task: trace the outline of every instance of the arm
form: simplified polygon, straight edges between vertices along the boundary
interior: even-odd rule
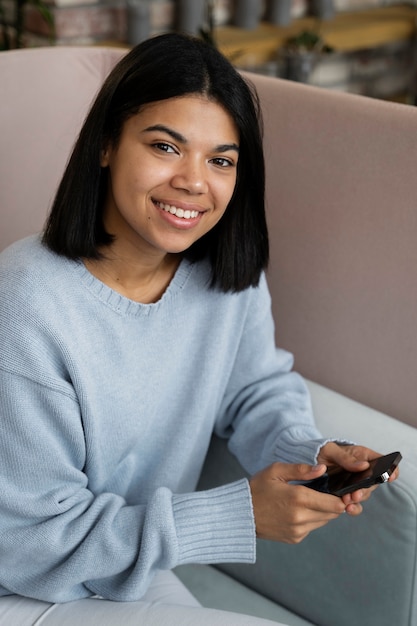
[[[0,409],[2,428],[0,443],[1,472],[0,478],[0,584],[5,591],[51,601],[63,602],[97,594],[113,600],[136,600],[144,593],[156,569],[171,568],[180,563],[230,561],[252,562],[255,557],[254,530],[249,491],[246,480],[239,480],[220,488],[202,493],[174,494],[165,488],[156,489],[141,505],[131,505],[120,495],[104,490],[93,492],[88,476],[91,460],[86,453],[85,439],[91,435],[84,431],[77,402],[69,384],[58,389],[48,388],[0,369]],[[230,542],[229,536],[235,536],[235,542]]]
[[[369,498],[370,490],[360,491],[340,499],[289,484],[289,481],[308,480],[325,472],[327,464],[338,464],[347,469],[359,471],[367,467],[367,459],[375,458],[379,454],[359,446],[340,446],[323,438],[315,426],[309,394],[304,381],[292,370],[292,356],[284,351],[275,349],[273,324],[266,284],[262,283],[248,316],[248,321],[241,341],[228,391],[229,402],[225,414],[231,422],[228,431],[230,435],[229,448],[251,474],[255,474],[250,481],[258,537],[263,537],[280,541],[297,542],[305,537],[313,530],[325,524],[345,511],[355,516],[362,511],[360,502]],[[321,463],[322,467],[315,470],[308,466],[289,465],[295,461],[301,461],[308,464]],[[286,461],[285,465],[275,461]]]
[[[229,439],[229,448],[249,473],[253,474],[277,461],[288,463],[297,462],[315,464],[318,453],[325,441],[315,425],[310,397],[304,379],[292,370],[293,358],[291,354],[275,347],[274,326],[270,305],[270,296],[264,276],[259,286],[253,293],[246,315],[246,321],[237,354],[233,356],[234,362],[216,429],[218,435]]]

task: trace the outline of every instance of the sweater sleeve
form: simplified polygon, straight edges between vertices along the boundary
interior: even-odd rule
[[[245,480],[200,493],[174,494],[164,487],[156,489],[144,505],[130,505],[118,495],[104,491],[97,494],[90,491],[85,468],[91,460],[87,458],[82,423],[77,400],[70,387],[53,388],[1,369],[0,374],[0,411],[2,427],[0,442],[0,456],[2,463],[0,484],[0,594],[14,593],[48,601],[63,602],[97,594],[112,600],[130,601],[139,599],[146,590],[156,569],[168,569],[185,562],[211,563],[225,561],[253,562],[255,558],[255,534],[249,487]]]
[[[274,324],[271,309],[271,300],[264,275],[259,286],[253,292],[246,315],[246,321],[230,378],[219,415],[216,429],[218,435],[229,438],[229,448],[251,475],[275,461],[292,463],[296,462],[315,463],[318,452],[325,441],[315,425],[309,393],[303,378],[293,370],[293,357],[289,352],[275,347]]]

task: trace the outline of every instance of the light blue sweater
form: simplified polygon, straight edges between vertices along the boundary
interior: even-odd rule
[[[229,440],[230,449],[251,474],[276,460],[313,462],[323,440],[314,426],[309,398],[303,380],[292,371],[292,356],[275,348],[270,298],[264,276],[259,286],[237,294],[224,294],[209,288],[208,264],[183,261],[165,294],[157,304],[145,305],[128,300],[95,279],[82,264],[56,256],[42,246],[36,236],[17,243],[0,255],[0,460],[0,595],[15,593],[49,601],[62,602],[97,594],[113,600],[136,600],[144,594],[155,571],[186,563],[253,562],[255,558],[255,531],[249,485],[246,479],[205,492],[194,492],[213,431]]]

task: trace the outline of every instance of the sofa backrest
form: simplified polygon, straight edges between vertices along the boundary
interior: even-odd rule
[[[417,108],[258,76],[254,78],[262,101],[265,118],[265,145],[267,168],[267,203],[271,242],[271,265],[269,274],[276,324],[277,343],[295,353],[295,368],[307,377],[408,423],[417,426],[417,216]]]
[[[0,209],[1,213],[0,250],[17,239],[40,230],[43,224],[55,190],[86,112],[96,92],[111,68],[126,50],[89,47],[49,47],[0,52]]]
[[[417,313],[417,177],[414,171],[417,154],[417,110],[410,106],[392,104],[251,74],[247,76],[257,85],[264,113],[267,174],[267,206],[271,240],[271,262],[268,274],[277,329],[277,343],[295,353],[295,368],[306,376],[417,427],[416,404],[417,341],[414,330]],[[107,73],[126,50],[89,47],[58,47],[0,52],[0,209],[1,213],[0,250],[18,238],[41,229],[75,137],[91,101]]]

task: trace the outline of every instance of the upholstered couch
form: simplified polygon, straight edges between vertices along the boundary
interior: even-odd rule
[[[349,438],[384,452],[400,449],[404,458],[398,483],[379,487],[359,518],[342,517],[295,546],[259,541],[257,563],[252,566],[185,566],[176,571],[203,604],[261,615],[296,626],[417,626],[417,615],[417,241],[417,110],[409,106],[382,102],[254,75],[247,75],[258,87],[264,113],[268,216],[273,256],[268,276],[273,302],[278,344],[294,352],[295,366],[309,381],[317,422],[324,434]],[[41,228],[56,185],[85,112],[101,81],[124,50],[99,48],[48,48],[0,53],[0,248]],[[243,472],[218,439],[213,442],[200,483],[205,486],[231,480]]]

